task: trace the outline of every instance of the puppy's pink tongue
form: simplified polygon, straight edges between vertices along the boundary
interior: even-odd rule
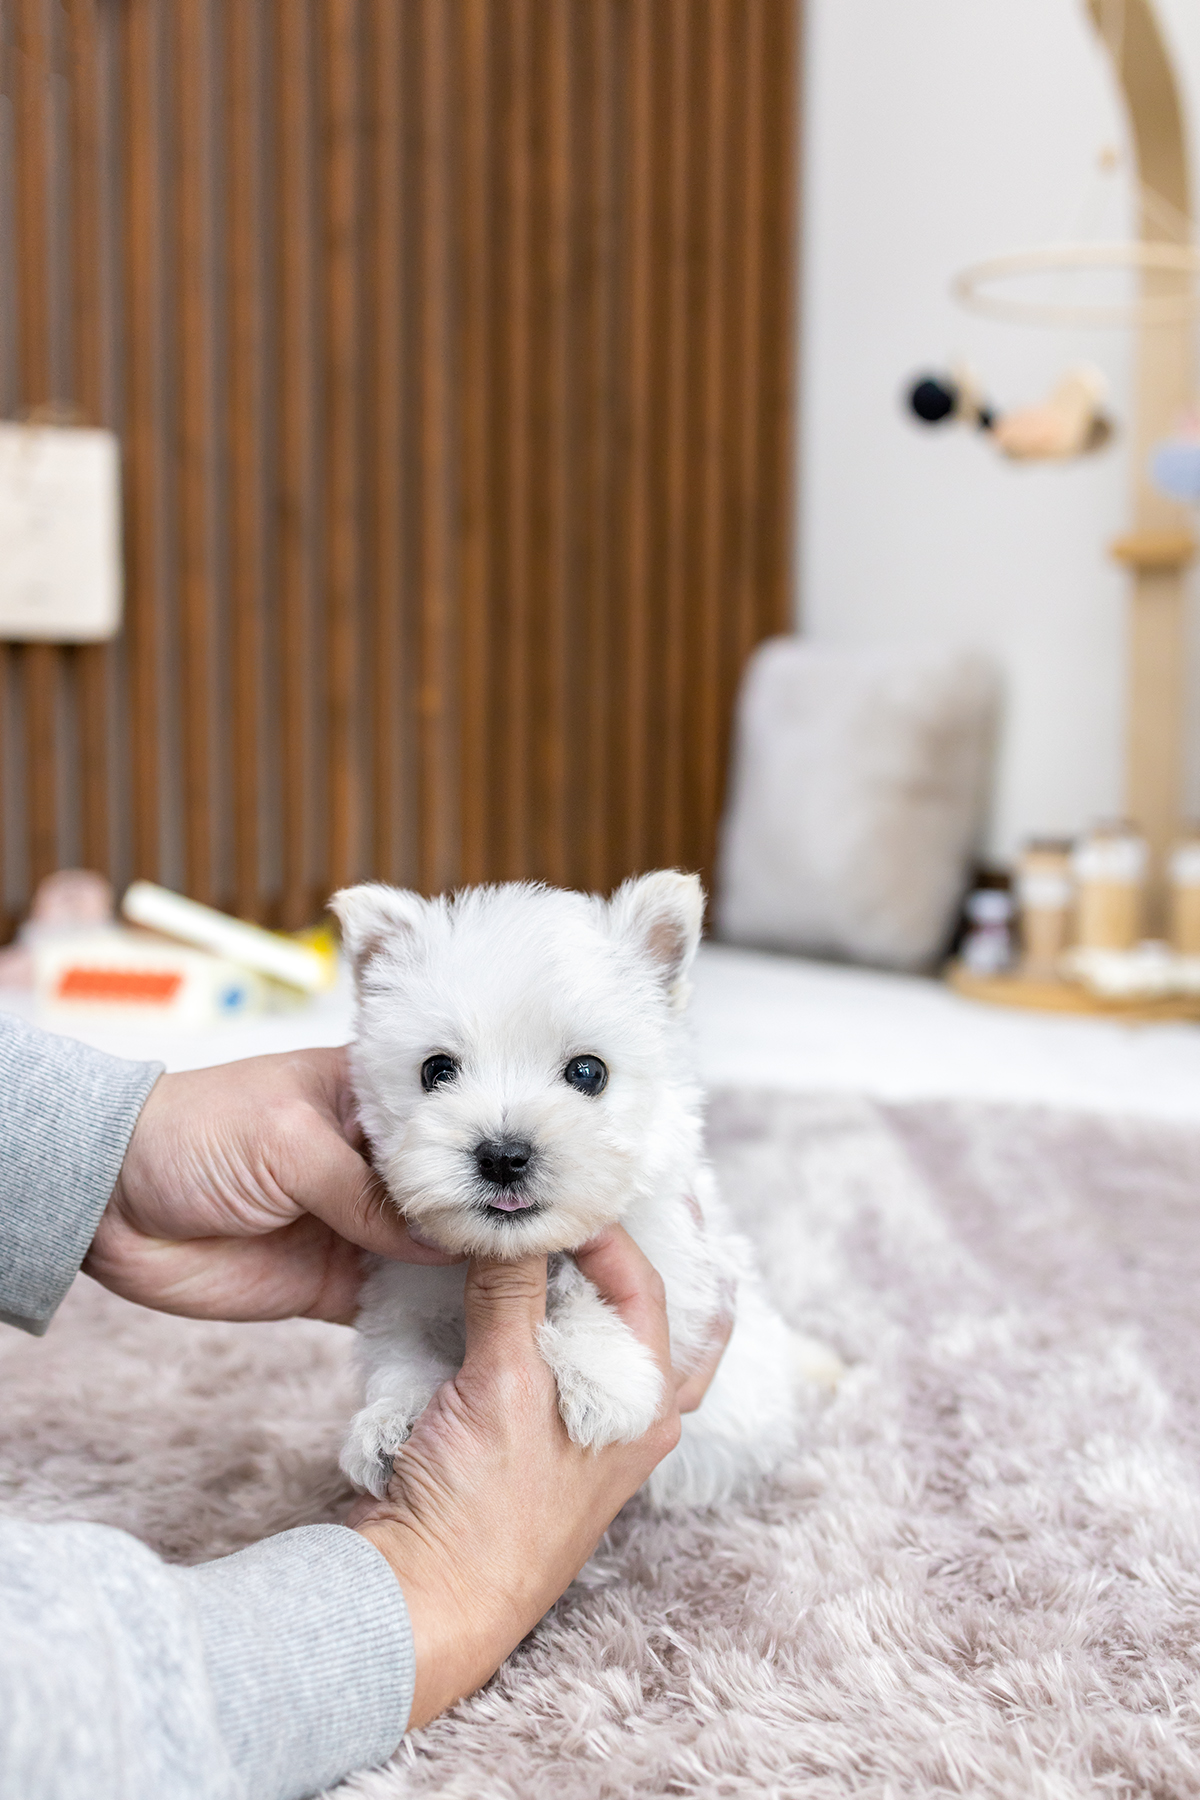
[[[489,1200],[488,1204],[494,1209],[509,1212],[526,1209],[532,1205],[532,1201],[526,1198],[515,1196],[498,1196]]]

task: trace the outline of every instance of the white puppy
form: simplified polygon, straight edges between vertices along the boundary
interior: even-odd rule
[[[704,898],[697,878],[668,871],[629,881],[610,900],[527,884],[471,889],[434,901],[376,884],[344,890],[333,901],[357,976],[359,1003],[353,1070],[360,1116],[382,1179],[420,1237],[450,1251],[506,1258],[548,1252],[551,1276],[540,1349],[556,1376],[563,1420],[576,1443],[593,1446],[632,1440],[649,1428],[661,1401],[661,1378],[649,1354],[580,1272],[568,1252],[619,1219],[665,1280],[673,1360],[685,1372],[702,1360],[737,1298],[737,1325],[703,1406],[685,1419],[681,1443],[652,1476],[649,1495],[657,1505],[706,1504],[728,1497],[774,1467],[789,1442],[798,1342],[764,1299],[746,1242],[728,1228],[702,1147],[700,1103],[681,1020],[701,925]],[[353,1421],[341,1465],[356,1486],[381,1496],[396,1452],[436,1390],[462,1364],[464,1266],[434,1268],[380,1261],[367,1279],[358,1323],[368,1402]],[[806,1373],[833,1379],[836,1361],[818,1351]]]

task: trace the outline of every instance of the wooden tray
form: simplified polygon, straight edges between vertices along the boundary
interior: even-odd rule
[[[946,979],[953,990],[966,997],[991,1004],[1042,1011],[1106,1018],[1129,1023],[1145,1023],[1171,1021],[1200,1021],[1200,995],[1156,998],[1107,999],[1098,997],[1079,984],[1051,978],[1038,978],[1014,974],[980,976],[969,971],[958,961],[947,966]]]

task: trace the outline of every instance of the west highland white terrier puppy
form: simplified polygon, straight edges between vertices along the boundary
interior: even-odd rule
[[[737,1309],[732,1337],[700,1410],[684,1417],[682,1441],[649,1479],[649,1497],[658,1507],[709,1504],[731,1496],[773,1470],[793,1438],[794,1377],[836,1380],[837,1359],[793,1335],[765,1299],[747,1242],[729,1228],[702,1148],[701,1103],[682,1022],[705,903],[699,879],[668,870],[626,882],[610,900],[526,883],[471,889],[434,901],[374,883],[344,890],[332,900],[357,977],[358,1015],[352,1067],[361,1120],[388,1192],[423,1239],[448,1251],[502,1258],[549,1254],[547,1309],[539,1346],[557,1381],[561,1414],[574,1442],[596,1447],[641,1436],[658,1413],[662,1380],[650,1355],[580,1272],[569,1252],[617,1220],[628,1230],[665,1281],[673,1360],[686,1372],[710,1355],[719,1323]],[[426,1267],[380,1260],[367,1278],[358,1324],[367,1395],[342,1451],[342,1470],[363,1491],[383,1495],[395,1455],[433,1394],[462,1365],[464,1266]]]

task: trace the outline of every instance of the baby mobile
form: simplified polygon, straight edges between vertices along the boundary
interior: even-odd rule
[[[950,421],[970,425],[988,433],[1002,454],[1014,461],[1066,460],[1100,449],[1111,438],[1113,426],[1105,410],[1107,383],[1102,371],[1092,365],[1083,364],[1067,370],[1045,401],[1002,415],[982,396],[972,372],[962,367],[947,375],[927,374],[917,379],[908,393],[909,410],[923,423],[932,425]]]
[[[1073,241],[1024,249],[975,264],[956,275],[952,289],[962,305],[985,316],[1030,325],[1075,328],[1119,327],[1135,334],[1134,404],[1128,430],[1133,456],[1132,527],[1113,541],[1110,552],[1131,571],[1126,694],[1124,820],[1097,825],[1077,839],[1032,842],[1020,860],[1013,899],[986,887],[968,901],[968,934],[950,979],[964,992],[1010,1005],[1200,1019],[1200,828],[1185,829],[1181,821],[1184,699],[1184,572],[1197,547],[1187,506],[1200,505],[1200,404],[1193,385],[1200,252],[1193,238],[1180,89],[1150,0],[1084,0],[1126,101],[1136,168],[1139,236],[1129,241]],[[1068,367],[1046,398],[1010,411],[1000,410],[968,368],[923,374],[906,389],[906,405],[921,425],[973,427],[1011,462],[1063,462],[1096,453],[1114,434],[1103,373],[1084,363]],[[1130,291],[1115,299],[1095,292],[1095,277],[1127,276]],[[1031,291],[1031,280],[1051,276],[1052,291]],[[1019,912],[1019,944],[1012,942],[1011,913]]]

